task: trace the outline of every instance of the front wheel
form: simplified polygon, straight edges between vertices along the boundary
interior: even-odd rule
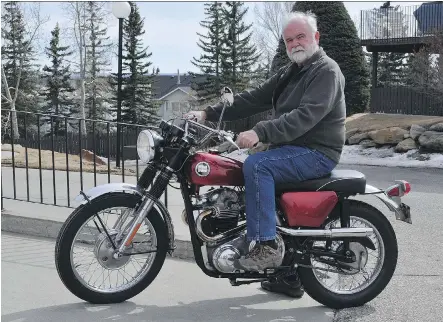
[[[370,301],[383,291],[393,276],[397,264],[398,250],[396,236],[391,224],[382,213],[375,208],[365,203],[350,199],[350,227],[372,228],[375,232],[369,237],[375,246],[375,250],[370,249],[357,242],[350,242],[349,248],[355,255],[358,263],[351,264],[352,268],[338,270],[319,258],[307,258],[303,264],[315,267],[316,268],[299,267],[298,271],[305,290],[313,299],[326,306],[335,309],[360,306]],[[339,252],[342,246],[342,242],[335,241],[331,242],[318,241],[313,244],[317,247],[326,247]],[[335,216],[326,221],[325,228],[335,228],[340,227],[340,218]]]
[[[58,273],[65,286],[76,296],[90,303],[98,304],[119,303],[133,297],[145,289],[155,278],[159,272],[164,262],[168,248],[167,230],[161,215],[153,208],[138,231],[129,247],[124,252],[128,254],[116,259],[113,256],[113,245],[109,238],[117,245],[116,239],[121,229],[125,229],[134,218],[132,214],[141,199],[139,196],[122,193],[112,193],[94,199],[88,204],[80,206],[71,214],[62,227],[56,241],[55,254],[55,262]]]

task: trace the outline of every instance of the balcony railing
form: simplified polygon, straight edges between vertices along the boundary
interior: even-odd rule
[[[393,6],[386,8],[377,8],[370,10],[361,11],[361,16],[360,37],[362,41],[370,41],[374,43],[381,42],[381,43],[401,41],[403,39],[419,38],[424,37],[433,36],[435,32],[443,30],[443,0],[436,2],[430,2],[419,5],[402,7],[398,6]]]

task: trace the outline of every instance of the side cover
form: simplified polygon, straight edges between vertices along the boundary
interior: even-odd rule
[[[297,226],[308,227],[319,227],[324,221],[338,202],[338,198],[335,192],[331,191],[320,191],[318,192],[290,192],[284,193],[281,197],[280,203],[283,211],[291,227]]]

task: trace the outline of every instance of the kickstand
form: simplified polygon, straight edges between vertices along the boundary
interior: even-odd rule
[[[237,286],[250,284],[265,281],[263,280],[267,280],[265,278],[263,279],[247,280],[241,281],[237,281],[237,279],[233,278],[231,278],[229,279],[232,286]]]

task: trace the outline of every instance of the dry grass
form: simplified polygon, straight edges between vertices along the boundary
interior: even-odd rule
[[[435,116],[410,115],[390,114],[359,114],[354,116],[349,117],[346,121],[346,130],[357,129],[361,132],[365,132],[384,128],[395,127],[399,127],[404,129],[409,130],[412,124],[425,125],[430,125],[438,123],[443,122],[443,117]]]
[[[14,146],[14,163],[15,167],[26,167],[26,155],[24,147],[18,148]],[[29,148],[27,149],[28,155],[28,167],[30,168],[39,169],[39,150]],[[41,168],[52,170],[53,168],[52,155],[52,151],[48,150],[41,150]],[[55,169],[58,170],[66,171],[66,154],[64,153],[54,152],[54,159]],[[68,154],[68,167],[69,171],[80,171],[80,156]],[[82,160],[82,172],[94,172],[94,163]],[[96,165],[96,173],[108,173],[108,165]],[[12,157],[2,158],[2,166],[12,166]],[[121,169],[110,166],[110,174],[122,174]],[[131,169],[125,169],[125,175],[135,175],[135,171]]]

